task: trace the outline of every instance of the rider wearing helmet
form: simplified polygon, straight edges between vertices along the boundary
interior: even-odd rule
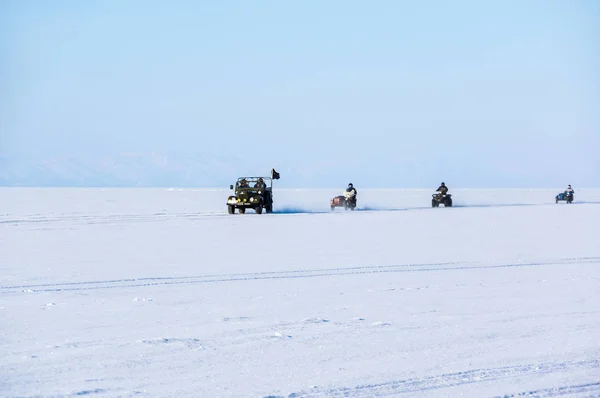
[[[442,195],[446,195],[447,191],[448,193],[448,188],[446,186],[444,182],[442,182],[440,186],[436,191],[436,192],[440,192]]]
[[[567,190],[564,192],[569,195],[573,195],[574,191],[571,186],[569,183]]]
[[[347,199],[351,200],[355,203],[356,203],[357,197],[357,190],[354,188],[352,183],[349,183],[347,189],[345,190],[344,195]]]
[[[352,183],[349,183],[347,188],[346,191],[347,192],[353,192],[354,195],[358,194],[357,193],[356,189],[354,188]]]

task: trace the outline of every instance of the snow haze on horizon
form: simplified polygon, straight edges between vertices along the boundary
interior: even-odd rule
[[[373,4],[355,1],[256,2],[199,2],[184,0],[173,3],[110,0],[99,2],[22,0],[0,4],[0,186],[223,186],[242,174],[264,174],[272,167],[282,171],[282,186],[314,187],[343,186],[349,182],[368,187],[434,187],[442,180],[459,187],[600,187],[600,3],[590,0],[477,2],[473,1],[413,3],[384,0]]]

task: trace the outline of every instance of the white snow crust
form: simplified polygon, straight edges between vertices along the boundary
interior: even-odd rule
[[[576,188],[574,204],[553,203],[558,190],[452,190],[455,208],[431,208],[431,190],[362,190],[358,186],[358,211],[329,210],[329,198],[340,194],[339,190],[275,190],[275,214],[227,214],[225,203],[230,190],[186,189],[0,189],[0,397],[64,396],[251,397],[355,397],[396,396],[427,397],[600,396],[600,190]]]

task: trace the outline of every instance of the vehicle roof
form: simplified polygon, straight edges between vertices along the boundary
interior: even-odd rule
[[[236,180],[238,181],[245,180],[259,180],[257,179],[262,178],[264,180],[272,180],[272,178],[270,177],[240,177]]]

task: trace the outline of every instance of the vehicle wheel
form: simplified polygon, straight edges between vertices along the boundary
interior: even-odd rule
[[[273,204],[269,204],[265,206],[265,210],[267,214],[269,214],[273,212],[272,205]]]
[[[240,214],[245,214],[246,209],[243,207],[241,207],[238,209]]]
[[[446,207],[452,207],[452,200],[450,199],[446,201]]]
[[[234,206],[230,205],[228,205],[228,212],[229,214],[233,214],[235,213],[235,209]]]
[[[437,206],[437,202],[434,200],[432,200],[432,206],[433,208],[437,207],[436,204]]]
[[[335,210],[335,206],[331,206],[331,211],[334,211]]]
[[[263,210],[262,206],[259,206],[255,208],[256,214],[262,214],[262,210]]]
[[[556,200],[556,204],[558,204],[559,200],[557,198]]]

